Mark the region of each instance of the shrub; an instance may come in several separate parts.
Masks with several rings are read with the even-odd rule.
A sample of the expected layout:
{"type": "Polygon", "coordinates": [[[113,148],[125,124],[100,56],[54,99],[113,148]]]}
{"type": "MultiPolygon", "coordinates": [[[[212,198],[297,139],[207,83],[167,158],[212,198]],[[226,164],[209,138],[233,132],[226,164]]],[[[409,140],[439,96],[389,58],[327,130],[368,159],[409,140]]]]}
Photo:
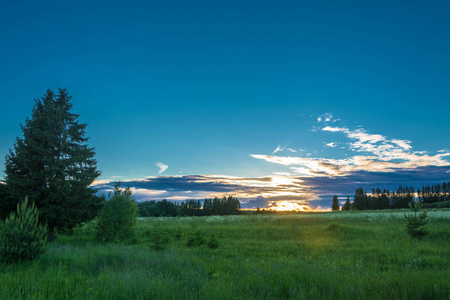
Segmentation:
{"type": "Polygon", "coordinates": [[[136,219],[138,212],[138,208],[134,200],[131,195],[131,190],[128,188],[124,190],[120,189],[120,185],[118,183],[115,187],[113,196],[106,202],[100,214],[96,227],[96,236],[100,241],[111,242],[115,242],[124,241],[133,237],[136,225],[136,219]]]}
{"type": "Polygon", "coordinates": [[[46,226],[42,226],[38,222],[39,213],[33,202],[30,207],[28,204],[28,198],[26,198],[22,203],[18,203],[16,212],[12,212],[6,219],[4,223],[0,228],[0,259],[4,262],[14,262],[28,260],[32,260],[38,257],[45,251],[47,232],[46,226]]]}
{"type": "Polygon", "coordinates": [[[422,207],[420,202],[413,202],[408,204],[411,209],[415,214],[404,215],[405,219],[407,220],[406,229],[407,232],[411,237],[419,239],[419,240],[429,232],[423,227],[429,222],[426,220],[427,216],[427,212],[423,211],[422,213],[418,214],[418,212],[422,207]]]}
{"type": "Polygon", "coordinates": [[[202,245],[206,243],[205,242],[202,232],[201,232],[196,228],[194,226],[188,236],[187,243],[186,241],[186,246],[191,247],[197,247],[202,245]]]}
{"type": "Polygon", "coordinates": [[[156,251],[164,251],[168,246],[170,240],[168,236],[165,232],[161,230],[160,226],[155,226],[153,231],[150,233],[152,244],[153,242],[152,248],[156,251]]]}
{"type": "Polygon", "coordinates": [[[95,219],[88,222],[79,224],[73,228],[73,234],[78,237],[85,236],[95,236],[97,232],[97,220],[95,219]]]}

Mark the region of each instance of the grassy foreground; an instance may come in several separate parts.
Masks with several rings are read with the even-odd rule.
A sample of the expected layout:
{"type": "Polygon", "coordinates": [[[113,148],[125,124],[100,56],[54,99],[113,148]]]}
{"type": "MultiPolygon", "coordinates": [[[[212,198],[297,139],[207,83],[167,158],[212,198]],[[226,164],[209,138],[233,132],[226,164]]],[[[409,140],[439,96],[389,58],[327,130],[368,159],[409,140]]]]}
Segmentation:
{"type": "Polygon", "coordinates": [[[284,215],[254,215],[219,217],[159,218],[147,218],[138,220],[138,235],[127,244],[102,244],[95,242],[91,235],[89,224],[73,236],[59,235],[56,241],[50,245],[46,253],[35,261],[12,265],[0,265],[0,299],[288,299],[450,299],[450,211],[429,212],[429,233],[422,241],[414,240],[406,234],[403,212],[350,212],[284,215]],[[218,249],[211,241],[213,234],[218,244],[218,249]],[[206,244],[195,246],[202,238],[206,244]],[[188,239],[193,245],[187,246],[188,239]]]}

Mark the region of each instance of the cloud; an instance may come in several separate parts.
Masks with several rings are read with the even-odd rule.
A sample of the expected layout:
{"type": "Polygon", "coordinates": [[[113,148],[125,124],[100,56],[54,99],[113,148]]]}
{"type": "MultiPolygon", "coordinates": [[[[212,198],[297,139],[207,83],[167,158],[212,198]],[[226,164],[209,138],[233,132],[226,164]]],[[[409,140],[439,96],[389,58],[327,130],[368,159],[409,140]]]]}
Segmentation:
{"type": "Polygon", "coordinates": [[[158,173],[160,174],[164,172],[164,171],[168,169],[168,166],[163,163],[159,163],[161,162],[157,163],[156,162],[156,166],[161,169],[159,171],[158,173]]]}
{"type": "MultiPolygon", "coordinates": [[[[380,134],[372,134],[368,132],[363,128],[358,128],[353,130],[346,127],[328,126],[321,128],[321,132],[338,133],[343,133],[350,140],[347,144],[348,154],[357,153],[340,159],[334,159],[323,157],[315,157],[309,153],[304,157],[283,156],[258,154],[250,154],[254,158],[281,165],[289,166],[291,171],[295,175],[310,177],[327,177],[346,176],[355,172],[361,171],[374,172],[393,172],[397,170],[408,169],[431,166],[449,166],[450,164],[444,157],[450,156],[450,151],[445,151],[441,150],[433,155],[429,154],[425,151],[412,151],[411,141],[399,139],[390,139],[380,134]]],[[[325,143],[325,146],[332,147],[337,147],[337,142],[325,143]]],[[[324,115],[319,118],[325,118],[324,115]]]]}
{"type": "MultiPolygon", "coordinates": [[[[238,177],[219,175],[154,176],[141,179],[122,181],[122,186],[130,187],[137,201],[161,200],[166,199],[170,201],[184,201],[190,199],[200,199],[226,196],[231,195],[240,199],[242,208],[290,209],[305,210],[330,207],[333,195],[338,195],[341,200],[348,195],[352,197],[357,187],[362,187],[369,192],[374,188],[379,187],[383,189],[395,190],[399,185],[422,189],[422,184],[432,184],[450,180],[450,168],[442,166],[429,166],[410,169],[398,169],[394,172],[381,172],[355,171],[347,175],[334,177],[326,176],[317,176],[314,170],[308,170],[312,176],[305,176],[298,174],[273,175],[261,177],[238,177]]],[[[99,190],[99,194],[106,193],[112,190],[116,182],[99,181],[92,186],[99,190]]]]}
{"type": "Polygon", "coordinates": [[[412,142],[405,140],[395,140],[395,139],[391,141],[393,143],[399,146],[405,150],[408,150],[412,148],[413,147],[409,144],[412,142]]]}
{"type": "MultiPolygon", "coordinates": [[[[278,152],[288,151],[294,153],[298,152],[297,151],[291,148],[289,148],[286,146],[284,146],[278,145],[274,151],[273,150],[272,155],[278,152]]],[[[301,148],[300,151],[302,151],[301,148]]]]}
{"type": "MultiPolygon", "coordinates": [[[[277,201],[280,199],[289,199],[306,202],[315,198],[313,194],[309,193],[300,179],[286,176],[276,175],[252,178],[248,177],[237,177],[221,175],[187,175],[185,176],[152,176],[147,178],[134,180],[122,181],[122,186],[131,188],[137,201],[158,200],[169,199],[167,200],[177,201],[195,198],[200,199],[226,196],[231,195],[240,198],[244,208],[255,208],[258,206],[264,208],[261,204],[261,196],[269,201],[277,201]]],[[[93,186],[101,192],[111,191],[116,182],[100,182],[93,186]]]]}
{"type": "Polygon", "coordinates": [[[328,122],[332,121],[333,117],[334,116],[330,113],[326,113],[324,114],[323,114],[317,118],[317,121],[318,123],[323,122],[328,122]]]}
{"type": "MultiPolygon", "coordinates": [[[[370,133],[363,128],[351,129],[345,126],[327,126],[323,125],[315,134],[342,134],[348,141],[339,143],[339,147],[344,146],[348,153],[342,158],[318,157],[316,151],[306,153],[279,145],[271,155],[263,154],[251,154],[251,157],[285,167],[287,170],[279,170],[271,175],[259,177],[241,177],[222,175],[199,175],[153,176],[134,180],[122,181],[123,186],[129,186],[138,201],[157,200],[183,201],[189,199],[200,199],[226,196],[231,195],[240,199],[243,208],[289,209],[306,210],[330,207],[333,195],[338,195],[342,203],[347,195],[353,196],[356,188],[361,187],[370,192],[372,188],[378,188],[393,190],[400,186],[411,186],[415,189],[422,188],[422,184],[433,184],[450,180],[450,164],[447,159],[450,155],[450,150],[440,150],[435,153],[414,150],[410,141],[402,139],[391,139],[383,135],[370,133]],[[281,156],[281,151],[289,151],[291,155],[281,156]]],[[[93,185],[101,194],[112,189],[117,180],[106,181],[95,181],[93,185]]],[[[161,174],[168,168],[162,162],[159,166],[161,174]]],[[[332,142],[324,145],[334,148],[338,143],[332,142]]]]}
{"type": "Polygon", "coordinates": [[[251,199],[242,204],[246,205],[245,206],[253,208],[268,208],[269,206],[269,202],[265,197],[261,196],[257,196],[255,199],[251,199]]]}
{"type": "Polygon", "coordinates": [[[272,155],[278,152],[282,151],[287,147],[281,147],[281,145],[278,145],[274,151],[273,150],[272,155]]]}
{"type": "Polygon", "coordinates": [[[337,132],[346,132],[349,130],[345,128],[335,127],[327,126],[321,129],[324,131],[337,132]]]}

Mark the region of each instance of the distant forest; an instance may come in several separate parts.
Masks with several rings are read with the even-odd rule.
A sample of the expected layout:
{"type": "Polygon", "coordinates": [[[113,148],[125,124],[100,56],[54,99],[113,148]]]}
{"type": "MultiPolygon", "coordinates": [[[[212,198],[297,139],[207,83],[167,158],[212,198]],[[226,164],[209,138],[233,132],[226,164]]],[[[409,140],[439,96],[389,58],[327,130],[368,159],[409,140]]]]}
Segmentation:
{"type": "Polygon", "coordinates": [[[348,210],[352,209],[357,210],[397,209],[402,208],[408,208],[408,203],[409,203],[416,199],[422,203],[424,208],[439,208],[450,207],[450,182],[443,182],[443,184],[429,185],[423,185],[422,188],[416,191],[411,187],[404,187],[400,186],[396,191],[381,190],[380,188],[372,189],[372,194],[367,194],[362,188],[358,188],[355,193],[353,203],[350,202],[350,198],[348,195],[346,201],[342,207],[342,210],[348,210]]]}
{"type": "Polygon", "coordinates": [[[213,199],[205,199],[203,202],[203,207],[200,200],[190,200],[180,203],[171,202],[166,200],[158,201],[147,201],[138,203],[139,214],[143,217],[178,216],[200,216],[223,215],[236,215],[240,213],[240,207],[241,209],[240,201],[236,198],[230,196],[220,198],[216,197],[213,199]]]}

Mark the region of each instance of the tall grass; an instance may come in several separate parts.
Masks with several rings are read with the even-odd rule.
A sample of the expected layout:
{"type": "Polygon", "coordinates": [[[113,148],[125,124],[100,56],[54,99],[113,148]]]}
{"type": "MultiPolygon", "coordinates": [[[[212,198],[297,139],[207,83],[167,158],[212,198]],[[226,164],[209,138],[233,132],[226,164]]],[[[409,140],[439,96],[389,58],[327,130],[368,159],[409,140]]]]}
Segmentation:
{"type": "Polygon", "coordinates": [[[59,236],[40,259],[32,262],[10,265],[0,265],[0,299],[233,299],[448,299],[450,294],[450,210],[434,214],[430,211],[429,235],[418,241],[406,235],[403,213],[380,212],[376,213],[336,213],[291,215],[172,218],[147,218],[138,220],[138,233],[133,244],[99,244],[86,232],[73,236],[59,236]],[[193,232],[207,240],[214,236],[218,243],[218,248],[209,248],[207,244],[188,248],[187,243],[193,232]],[[155,248],[155,244],[162,235],[166,238],[162,249],[155,248]]]}

